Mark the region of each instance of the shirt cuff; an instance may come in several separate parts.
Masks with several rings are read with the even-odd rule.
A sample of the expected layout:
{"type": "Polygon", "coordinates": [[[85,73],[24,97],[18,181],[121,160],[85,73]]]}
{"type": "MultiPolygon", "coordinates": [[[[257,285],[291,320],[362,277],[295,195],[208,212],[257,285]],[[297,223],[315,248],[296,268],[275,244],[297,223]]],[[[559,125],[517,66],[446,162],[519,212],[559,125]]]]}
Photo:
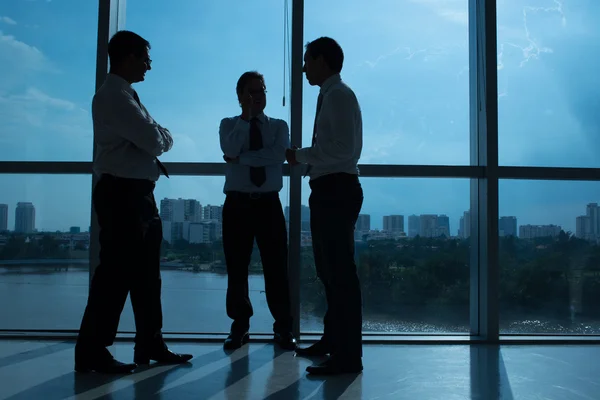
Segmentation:
{"type": "Polygon", "coordinates": [[[296,156],[296,161],[299,161],[297,162],[307,164],[310,148],[304,148],[296,150],[295,154],[296,156]]]}

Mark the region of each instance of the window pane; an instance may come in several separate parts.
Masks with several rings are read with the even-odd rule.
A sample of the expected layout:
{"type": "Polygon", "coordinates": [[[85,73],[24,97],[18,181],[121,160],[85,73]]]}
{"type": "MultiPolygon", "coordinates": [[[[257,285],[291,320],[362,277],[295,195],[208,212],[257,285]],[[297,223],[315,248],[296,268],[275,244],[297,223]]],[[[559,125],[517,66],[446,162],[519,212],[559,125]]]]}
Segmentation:
{"type": "Polygon", "coordinates": [[[0,185],[3,189],[0,195],[0,302],[0,329],[30,329],[67,330],[78,329],[86,303],[89,284],[89,235],[91,196],[91,176],[85,175],[0,175],[0,185]]]}
{"type": "MultiPolygon", "coordinates": [[[[363,333],[406,333],[469,332],[469,254],[470,244],[468,240],[469,214],[469,179],[407,179],[361,178],[365,199],[355,232],[357,265],[363,293],[363,333]]],[[[301,264],[301,308],[303,332],[323,331],[322,319],[326,308],[324,289],[316,275],[310,237],[309,209],[304,209],[303,242],[301,264]]],[[[306,179],[303,184],[303,204],[307,205],[310,190],[306,179]]]]}
{"type": "Polygon", "coordinates": [[[91,101],[95,87],[98,2],[88,1],[67,0],[58,2],[42,1],[4,1],[0,19],[0,63],[3,69],[0,78],[0,160],[23,161],[88,161],[92,159],[92,145],[91,101]]]}
{"type": "Polygon", "coordinates": [[[165,161],[206,162],[223,162],[219,139],[219,125],[222,118],[239,115],[241,111],[236,93],[237,80],[245,71],[256,70],[264,75],[267,91],[267,106],[264,112],[269,116],[288,120],[290,98],[287,96],[284,108],[282,100],[285,93],[282,81],[290,75],[284,68],[284,1],[269,1],[241,2],[236,0],[169,2],[162,0],[128,0],[127,5],[127,28],[143,36],[151,42],[152,70],[146,75],[146,81],[136,85],[140,97],[154,118],[174,134],[174,145],[172,150],[161,157],[165,161]]]}
{"type": "MultiPolygon", "coordinates": [[[[322,36],[329,36],[337,40],[344,51],[345,59],[341,76],[355,91],[363,112],[364,146],[360,162],[372,164],[469,164],[469,98],[467,0],[436,2],[418,1],[373,0],[366,6],[365,0],[305,0],[305,41],[310,41],[322,36]]],[[[303,144],[310,146],[318,91],[305,83],[303,109],[303,144]]]]}
{"type": "Polygon", "coordinates": [[[505,165],[547,166],[566,167],[600,167],[600,160],[596,150],[600,144],[598,133],[600,126],[597,109],[599,98],[597,73],[600,60],[597,56],[600,33],[597,22],[600,15],[600,11],[595,2],[583,1],[554,1],[505,0],[497,2],[498,78],[499,104],[499,163],[505,165]]]}
{"type": "Polygon", "coordinates": [[[600,256],[600,210],[598,206],[600,191],[598,182],[534,181],[500,181],[500,299],[501,303],[500,314],[501,332],[519,334],[553,333],[558,334],[600,334],[600,307],[597,302],[600,291],[600,269],[598,263],[600,256]]]}
{"type": "MultiPolygon", "coordinates": [[[[160,179],[155,190],[155,196],[163,222],[163,246],[161,264],[162,286],[162,300],[164,321],[163,328],[164,332],[175,332],[228,333],[232,320],[227,316],[226,304],[227,277],[222,244],[222,207],[225,197],[223,190],[224,177],[193,177],[173,176],[169,179],[160,179]]],[[[252,303],[254,314],[251,321],[251,332],[272,332],[273,320],[266,303],[264,279],[258,250],[255,246],[251,262],[249,280],[250,299],[252,303]]],[[[120,331],[133,331],[135,326],[129,299],[119,326],[120,331]]],[[[280,196],[283,207],[288,205],[288,178],[284,178],[284,187],[281,192],[280,196]]]]}

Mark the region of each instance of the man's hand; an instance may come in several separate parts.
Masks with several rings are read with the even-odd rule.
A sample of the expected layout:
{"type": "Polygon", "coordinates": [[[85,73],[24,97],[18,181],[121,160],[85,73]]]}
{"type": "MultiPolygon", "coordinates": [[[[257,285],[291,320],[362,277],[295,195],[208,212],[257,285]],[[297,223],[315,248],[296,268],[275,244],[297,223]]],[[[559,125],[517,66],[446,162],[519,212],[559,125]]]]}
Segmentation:
{"type": "Polygon", "coordinates": [[[247,121],[250,121],[253,117],[252,113],[252,109],[254,101],[253,97],[246,91],[243,98],[241,103],[242,111],[241,118],[247,121]]]}
{"type": "Polygon", "coordinates": [[[298,148],[294,148],[292,149],[286,149],[286,157],[288,164],[292,166],[296,165],[300,164],[299,163],[296,158],[296,149],[298,148]]]}
{"type": "Polygon", "coordinates": [[[239,162],[239,156],[235,158],[231,158],[224,155],[223,158],[226,163],[238,164],[239,162]]]}

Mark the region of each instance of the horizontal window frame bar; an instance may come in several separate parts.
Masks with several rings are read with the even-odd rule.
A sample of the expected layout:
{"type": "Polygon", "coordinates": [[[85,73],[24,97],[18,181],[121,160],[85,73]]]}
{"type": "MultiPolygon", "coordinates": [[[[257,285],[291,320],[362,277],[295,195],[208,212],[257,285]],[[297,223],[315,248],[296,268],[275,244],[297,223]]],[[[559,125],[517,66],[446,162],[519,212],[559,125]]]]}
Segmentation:
{"type": "MultiPolygon", "coordinates": [[[[417,334],[413,333],[399,334],[375,334],[363,333],[363,343],[373,345],[462,345],[483,344],[488,343],[481,337],[476,335],[460,334],[417,334]]],[[[600,335],[545,334],[513,335],[505,335],[501,334],[498,342],[493,344],[506,345],[593,345],[600,344],[600,335]]],[[[55,340],[74,341],[78,334],[78,330],[9,330],[1,329],[0,334],[0,340],[55,340]]],[[[200,332],[186,333],[176,333],[164,332],[165,339],[171,342],[220,343],[227,337],[227,333],[204,333],[200,332]]],[[[272,334],[262,333],[252,333],[251,343],[272,343],[272,334]]],[[[134,341],[134,332],[119,332],[114,341],[126,343],[134,341]]],[[[318,341],[321,336],[301,333],[300,340],[304,343],[310,343],[318,341]]]]}
{"type": "MultiPolygon", "coordinates": [[[[488,178],[486,167],[480,166],[417,165],[364,164],[360,164],[359,168],[361,177],[384,178],[449,178],[482,179],[488,178]]],[[[526,180],[547,180],[600,181],[600,168],[539,167],[502,166],[497,169],[497,179],[526,180]]],[[[49,161],[0,161],[0,174],[85,174],[90,176],[93,172],[93,162],[49,161]]],[[[204,163],[164,162],[171,176],[224,176],[226,163],[204,163]]],[[[290,175],[290,166],[285,164],[283,168],[284,177],[290,175]]]]}

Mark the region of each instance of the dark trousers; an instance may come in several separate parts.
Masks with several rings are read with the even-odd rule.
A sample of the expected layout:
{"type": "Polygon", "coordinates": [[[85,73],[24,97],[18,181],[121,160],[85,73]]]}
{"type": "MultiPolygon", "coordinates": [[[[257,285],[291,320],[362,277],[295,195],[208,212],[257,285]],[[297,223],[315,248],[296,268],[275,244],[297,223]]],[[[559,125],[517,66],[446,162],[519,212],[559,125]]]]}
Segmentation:
{"type": "Polygon", "coordinates": [[[81,325],[77,346],[79,350],[85,352],[112,345],[116,335],[121,314],[128,294],[130,294],[136,327],[136,346],[150,346],[160,334],[162,327],[160,258],[160,251],[162,240],[162,226],[153,193],[155,185],[152,181],[118,178],[103,174],[93,191],[93,201],[100,229],[100,264],[96,269],[92,280],[87,304],[81,325]]]}
{"type": "Polygon", "coordinates": [[[324,286],[328,305],[324,320],[324,335],[322,340],[331,348],[331,357],[337,360],[352,362],[359,361],[362,356],[362,300],[361,289],[354,257],[355,251],[354,230],[363,202],[363,191],[357,175],[339,173],[323,176],[310,182],[312,191],[309,199],[312,241],[316,272],[324,286]]]}
{"type": "Polygon", "coordinates": [[[264,275],[267,304],[275,321],[274,332],[291,332],[292,324],[287,261],[288,254],[286,226],[282,206],[277,192],[257,196],[236,192],[231,192],[227,194],[223,209],[223,244],[228,276],[228,286],[226,298],[227,315],[233,320],[231,331],[244,333],[249,329],[249,319],[254,314],[249,295],[248,283],[249,267],[255,239],[261,256],[264,275]]]}

